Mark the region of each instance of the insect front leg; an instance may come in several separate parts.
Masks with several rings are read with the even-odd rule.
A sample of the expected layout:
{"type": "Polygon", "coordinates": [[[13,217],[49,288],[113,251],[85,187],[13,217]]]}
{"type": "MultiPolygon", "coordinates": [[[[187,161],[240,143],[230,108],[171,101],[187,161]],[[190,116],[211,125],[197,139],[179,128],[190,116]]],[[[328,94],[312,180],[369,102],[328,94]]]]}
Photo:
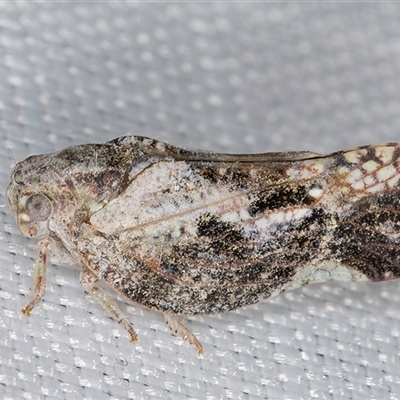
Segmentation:
{"type": "Polygon", "coordinates": [[[203,353],[202,345],[193,333],[179,320],[177,316],[168,313],[164,313],[165,322],[169,326],[171,330],[180,335],[184,340],[188,340],[189,343],[195,346],[199,355],[203,353]]]}
{"type": "Polygon", "coordinates": [[[38,303],[43,299],[45,293],[46,285],[46,274],[47,254],[49,243],[49,239],[46,237],[40,240],[38,244],[38,253],[35,261],[34,268],[34,279],[33,296],[29,303],[21,311],[24,315],[29,316],[31,311],[35,306],[38,303]]]}
{"type": "Polygon", "coordinates": [[[105,291],[96,285],[97,278],[92,272],[85,268],[80,272],[80,283],[91,296],[114,318],[124,326],[128,333],[130,337],[130,341],[134,342],[138,340],[138,338],[134,328],[124,313],[120,308],[111,298],[105,291]]]}

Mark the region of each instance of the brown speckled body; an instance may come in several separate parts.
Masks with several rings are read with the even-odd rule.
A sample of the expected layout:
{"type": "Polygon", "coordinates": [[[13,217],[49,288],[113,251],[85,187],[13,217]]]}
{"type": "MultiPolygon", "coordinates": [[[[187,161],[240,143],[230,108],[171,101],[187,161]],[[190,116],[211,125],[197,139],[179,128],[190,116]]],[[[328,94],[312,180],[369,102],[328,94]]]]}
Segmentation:
{"type": "MultiPolygon", "coordinates": [[[[71,147],[57,153],[31,157],[15,166],[7,192],[9,202],[21,230],[27,236],[41,238],[36,269],[35,297],[24,311],[27,315],[44,294],[44,280],[46,250],[49,249],[55,261],[81,264],[83,271],[82,282],[89,291],[96,292],[95,281],[101,280],[136,303],[169,315],[225,312],[309,283],[337,280],[381,281],[400,277],[400,219],[399,210],[400,148],[398,144],[366,146],[325,156],[309,152],[271,153],[252,155],[231,155],[185,150],[144,137],[122,137],[107,143],[71,147]]],[[[123,318],[110,299],[96,298],[113,315],[123,318]]],[[[183,336],[190,336],[191,332],[180,323],[174,328],[183,336]]],[[[133,341],[136,337],[130,322],[123,322],[130,333],[133,341]]],[[[201,350],[201,346],[194,337],[188,339],[201,350]]]]}

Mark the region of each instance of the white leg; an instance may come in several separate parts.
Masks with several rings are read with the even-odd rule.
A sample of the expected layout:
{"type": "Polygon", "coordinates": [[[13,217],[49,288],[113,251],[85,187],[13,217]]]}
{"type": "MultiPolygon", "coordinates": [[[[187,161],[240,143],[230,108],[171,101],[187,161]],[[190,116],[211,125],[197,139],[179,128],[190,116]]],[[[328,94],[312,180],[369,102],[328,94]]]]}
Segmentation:
{"type": "Polygon", "coordinates": [[[124,313],[105,291],[96,285],[97,278],[92,272],[85,268],[81,271],[80,278],[80,282],[87,292],[114,318],[124,326],[128,333],[130,337],[130,341],[134,342],[138,340],[138,338],[134,328],[124,313]]]}
{"type": "Polygon", "coordinates": [[[171,330],[180,335],[184,340],[188,340],[189,343],[195,346],[199,355],[203,352],[202,346],[201,344],[193,333],[179,320],[177,316],[168,313],[164,313],[165,322],[169,326],[171,330]]]}
{"type": "Polygon", "coordinates": [[[49,242],[48,238],[46,237],[40,240],[38,244],[38,252],[37,257],[35,261],[34,268],[34,279],[33,296],[29,303],[21,311],[24,315],[29,316],[34,306],[42,300],[45,294],[46,286],[46,273],[47,253],[49,242]]]}

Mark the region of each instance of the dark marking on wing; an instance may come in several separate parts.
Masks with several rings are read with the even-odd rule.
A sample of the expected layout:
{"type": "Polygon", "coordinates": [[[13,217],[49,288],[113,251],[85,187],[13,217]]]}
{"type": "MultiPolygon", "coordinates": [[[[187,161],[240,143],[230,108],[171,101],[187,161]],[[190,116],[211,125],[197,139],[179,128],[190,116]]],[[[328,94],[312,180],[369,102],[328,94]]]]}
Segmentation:
{"type": "Polygon", "coordinates": [[[204,213],[196,220],[198,237],[203,238],[202,242],[205,243],[205,247],[203,251],[207,251],[217,255],[223,253],[232,252],[233,256],[240,260],[243,258],[244,254],[248,252],[247,247],[247,237],[241,229],[237,229],[234,224],[222,221],[216,216],[209,213],[204,213]]]}
{"type": "Polygon", "coordinates": [[[393,233],[400,232],[400,202],[398,193],[384,193],[377,196],[368,196],[354,204],[353,213],[348,217],[343,219],[335,231],[330,246],[333,257],[342,263],[364,274],[372,281],[377,281],[400,278],[400,238],[395,235],[390,235],[384,229],[391,228],[393,233]]]}
{"type": "Polygon", "coordinates": [[[310,188],[311,187],[303,185],[295,186],[286,185],[273,188],[256,193],[249,194],[249,198],[252,203],[248,209],[249,214],[253,217],[266,211],[289,208],[289,207],[302,206],[313,204],[316,199],[308,195],[310,188]]]}

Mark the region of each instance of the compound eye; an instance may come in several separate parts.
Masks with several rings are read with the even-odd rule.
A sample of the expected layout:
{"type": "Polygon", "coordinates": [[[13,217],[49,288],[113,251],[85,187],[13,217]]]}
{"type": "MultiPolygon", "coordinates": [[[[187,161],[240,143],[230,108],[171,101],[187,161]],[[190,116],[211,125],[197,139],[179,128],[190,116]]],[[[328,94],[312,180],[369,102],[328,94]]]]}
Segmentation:
{"type": "Polygon", "coordinates": [[[50,215],[52,210],[52,206],[50,200],[46,197],[40,194],[34,194],[27,199],[25,207],[26,211],[29,216],[31,221],[44,221],[48,219],[50,215]]]}

